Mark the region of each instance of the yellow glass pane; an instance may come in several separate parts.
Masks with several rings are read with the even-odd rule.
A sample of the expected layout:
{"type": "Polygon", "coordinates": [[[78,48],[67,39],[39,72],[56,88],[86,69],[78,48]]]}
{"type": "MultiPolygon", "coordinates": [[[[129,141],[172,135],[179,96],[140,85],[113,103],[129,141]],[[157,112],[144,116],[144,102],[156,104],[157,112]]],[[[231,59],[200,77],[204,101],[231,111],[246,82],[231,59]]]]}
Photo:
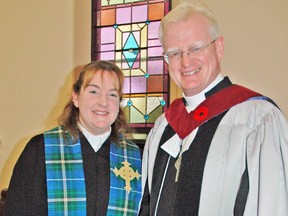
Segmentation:
{"type": "Polygon", "coordinates": [[[130,107],[130,123],[144,123],[145,121],[143,115],[144,114],[138,113],[140,112],[133,107],[130,107]]]}
{"type": "Polygon", "coordinates": [[[124,0],[126,1],[122,0],[112,0],[114,1],[110,0],[101,0],[101,6],[115,5],[127,3],[139,2],[142,0],[124,0]]]}
{"type": "Polygon", "coordinates": [[[144,71],[140,69],[132,69],[131,72],[131,76],[142,76],[146,73],[144,72],[142,72],[144,71]]]}
{"type": "MultiPolygon", "coordinates": [[[[125,3],[127,3],[140,2],[144,0],[125,0],[125,3]]],[[[122,1],[124,4],[123,0],[122,1]]]]}
{"type": "Polygon", "coordinates": [[[141,30],[140,25],[138,24],[132,24],[131,27],[132,31],[137,31],[141,30]]]}
{"type": "Polygon", "coordinates": [[[122,32],[119,27],[118,29],[117,27],[116,32],[116,50],[121,50],[122,48],[122,32]]]}
{"type": "Polygon", "coordinates": [[[130,76],[130,70],[128,70],[122,69],[122,71],[125,77],[126,76],[130,76]]]}
{"type": "Polygon", "coordinates": [[[147,33],[148,29],[146,24],[142,29],[141,32],[141,38],[140,47],[147,47],[147,33]]]}
{"type": "Polygon", "coordinates": [[[143,114],[146,114],[146,98],[144,97],[140,98],[131,98],[132,103],[133,101],[133,106],[137,109],[143,114]]]}
{"type": "Polygon", "coordinates": [[[124,25],[116,27],[122,32],[120,33],[126,32],[130,32],[131,30],[131,25],[124,25]]]}

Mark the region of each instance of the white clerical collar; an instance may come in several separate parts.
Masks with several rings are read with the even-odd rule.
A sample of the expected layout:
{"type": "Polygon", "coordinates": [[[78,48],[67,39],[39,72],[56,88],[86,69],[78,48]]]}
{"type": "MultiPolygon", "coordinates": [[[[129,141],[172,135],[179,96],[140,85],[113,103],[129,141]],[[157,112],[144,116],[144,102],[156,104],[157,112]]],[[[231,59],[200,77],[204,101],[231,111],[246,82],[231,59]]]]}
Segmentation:
{"type": "Polygon", "coordinates": [[[78,121],[78,126],[81,131],[88,141],[96,153],[99,150],[102,145],[110,135],[111,133],[111,126],[109,130],[109,131],[99,135],[94,135],[87,131],[87,129],[83,127],[83,125],[79,122],[78,121]]]}
{"type": "Polygon", "coordinates": [[[193,96],[185,96],[184,94],[184,97],[188,105],[186,106],[187,112],[190,112],[196,108],[199,104],[205,100],[205,93],[206,93],[214,87],[223,80],[223,77],[220,73],[213,82],[207,87],[204,90],[197,94],[193,96]]]}

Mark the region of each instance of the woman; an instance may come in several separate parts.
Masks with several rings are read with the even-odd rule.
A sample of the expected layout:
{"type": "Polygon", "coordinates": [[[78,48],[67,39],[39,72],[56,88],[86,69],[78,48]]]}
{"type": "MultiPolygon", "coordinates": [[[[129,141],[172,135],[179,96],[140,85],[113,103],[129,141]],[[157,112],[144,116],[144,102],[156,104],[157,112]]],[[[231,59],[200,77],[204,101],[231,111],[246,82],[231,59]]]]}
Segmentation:
{"type": "Polygon", "coordinates": [[[105,61],[96,61],[85,66],[73,87],[72,100],[66,106],[60,118],[59,126],[34,137],[29,142],[20,156],[15,166],[7,195],[6,215],[137,215],[141,196],[141,182],[140,178],[141,166],[141,154],[137,145],[125,139],[123,134],[128,128],[123,111],[120,107],[124,77],[121,70],[115,64],[105,61]]]}

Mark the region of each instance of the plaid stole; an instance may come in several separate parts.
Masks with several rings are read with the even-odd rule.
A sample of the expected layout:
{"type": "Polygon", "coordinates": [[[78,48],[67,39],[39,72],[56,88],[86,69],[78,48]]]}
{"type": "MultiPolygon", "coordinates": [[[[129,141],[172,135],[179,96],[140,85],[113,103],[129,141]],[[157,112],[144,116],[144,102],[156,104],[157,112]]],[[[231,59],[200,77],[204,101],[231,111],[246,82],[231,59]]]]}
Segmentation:
{"type": "Polygon", "coordinates": [[[127,140],[123,139],[120,146],[113,143],[110,146],[110,197],[108,207],[107,215],[122,215],[132,215],[138,215],[140,205],[141,193],[142,190],[141,185],[140,175],[137,171],[141,172],[141,154],[139,148],[134,144],[127,140]]]}
{"type": "MultiPolygon", "coordinates": [[[[47,181],[48,209],[48,215],[86,215],[86,193],[84,172],[80,140],[78,140],[76,144],[72,144],[72,140],[67,132],[65,142],[62,136],[63,128],[60,126],[44,133],[46,171],[47,181]]],[[[110,194],[107,215],[138,215],[141,196],[141,183],[139,171],[141,171],[141,154],[139,148],[134,144],[123,138],[120,146],[112,143],[110,147],[110,194]]]]}
{"type": "Polygon", "coordinates": [[[84,173],[82,156],[80,140],[78,140],[76,144],[72,144],[72,139],[67,132],[65,141],[62,135],[63,130],[61,126],[60,126],[44,133],[45,153],[47,187],[48,205],[48,216],[57,215],[86,215],[86,194],[84,173]],[[67,143],[68,140],[71,143],[67,143]]]}

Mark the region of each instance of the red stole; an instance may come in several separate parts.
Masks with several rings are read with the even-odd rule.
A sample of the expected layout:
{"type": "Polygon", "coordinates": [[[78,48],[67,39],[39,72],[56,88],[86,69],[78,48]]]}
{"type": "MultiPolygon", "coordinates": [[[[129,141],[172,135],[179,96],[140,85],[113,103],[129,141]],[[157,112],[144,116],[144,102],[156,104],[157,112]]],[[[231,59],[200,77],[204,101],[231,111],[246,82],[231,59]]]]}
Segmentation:
{"type": "Polygon", "coordinates": [[[170,106],[168,110],[165,112],[165,116],[168,122],[181,139],[183,139],[188,135],[196,128],[200,126],[207,121],[220,114],[224,112],[233,106],[242,102],[252,97],[260,96],[260,94],[241,86],[237,85],[233,85],[223,89],[211,96],[207,98],[192,111],[188,113],[183,102],[180,98],[175,100],[170,106]]]}

